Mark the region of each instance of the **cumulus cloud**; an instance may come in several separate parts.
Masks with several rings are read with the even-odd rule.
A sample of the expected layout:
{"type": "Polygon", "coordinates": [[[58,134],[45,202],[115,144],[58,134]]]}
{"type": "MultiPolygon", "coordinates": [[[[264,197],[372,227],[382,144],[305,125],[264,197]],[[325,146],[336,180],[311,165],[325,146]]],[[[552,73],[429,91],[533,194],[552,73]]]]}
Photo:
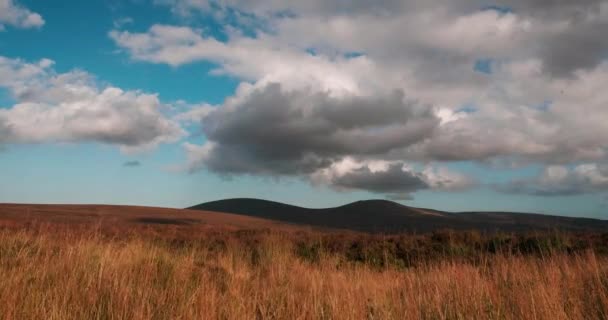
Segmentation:
{"type": "Polygon", "coordinates": [[[387,170],[377,171],[372,171],[369,167],[365,166],[346,173],[343,175],[336,177],[332,181],[334,186],[350,189],[359,189],[384,194],[389,194],[392,198],[396,198],[402,195],[428,188],[428,186],[421,177],[412,172],[402,169],[403,165],[398,163],[388,165],[387,170]]]}
{"type": "Polygon", "coordinates": [[[194,123],[199,124],[207,115],[213,111],[214,107],[208,104],[192,105],[187,105],[186,103],[187,110],[179,113],[175,115],[174,119],[181,122],[188,123],[194,123]]]}
{"type": "Polygon", "coordinates": [[[390,162],[374,160],[383,158],[393,150],[400,150],[430,137],[440,121],[429,107],[407,99],[399,90],[383,96],[332,96],[328,93],[308,90],[288,90],[275,83],[258,87],[249,87],[220,107],[205,108],[202,125],[207,141],[204,145],[184,144],[188,157],[187,169],[191,171],[206,169],[223,175],[246,174],[272,176],[301,176],[317,185],[326,185],[339,190],[363,190],[387,195],[393,199],[411,198],[410,193],[429,188],[440,190],[463,190],[473,185],[472,179],[447,170],[429,167],[419,172],[407,169],[404,162],[396,161],[390,162]],[[352,160],[356,157],[364,160],[352,160]]]}
{"type": "Polygon", "coordinates": [[[26,8],[21,6],[12,0],[0,0],[0,29],[1,31],[4,25],[8,25],[20,28],[38,28],[44,25],[45,21],[38,13],[33,12],[26,8]]]}
{"type": "MultiPolygon", "coordinates": [[[[220,64],[218,72],[231,74],[254,82],[257,88],[277,82],[289,90],[309,89],[327,93],[332,96],[351,95],[369,96],[382,95],[396,89],[422,104],[435,106],[436,117],[441,118],[442,124],[433,138],[410,148],[401,155],[409,159],[429,161],[474,160],[484,161],[501,157],[519,157],[529,162],[550,161],[565,163],[573,161],[596,160],[605,156],[605,143],[598,138],[605,127],[596,121],[606,110],[602,89],[592,94],[598,98],[591,98],[590,89],[601,85],[608,74],[605,61],[590,69],[577,69],[573,77],[553,77],[546,73],[546,61],[528,50],[528,41],[536,42],[541,31],[533,32],[534,37],[518,40],[529,35],[528,29],[538,25],[530,21],[531,15],[499,12],[493,10],[478,10],[447,19],[430,19],[428,28],[414,25],[401,29],[418,30],[411,38],[402,32],[399,41],[412,41],[393,48],[377,34],[365,35],[377,24],[389,23],[369,16],[346,17],[339,25],[342,31],[333,38],[332,28],[315,31],[296,25],[295,30],[312,34],[292,34],[288,25],[306,17],[287,18],[277,22],[277,35],[261,34],[257,39],[237,36],[227,42],[221,42],[190,28],[155,25],[146,33],[112,32],[111,37],[135,59],[177,65],[198,60],[209,60],[220,64]],[[328,54],[311,54],[302,48],[286,42],[288,37],[302,41],[301,47],[323,46],[317,40],[327,40],[339,52],[362,51],[364,55],[353,58],[328,54]],[[473,63],[478,56],[496,56],[492,74],[481,75],[473,71],[473,63]],[[466,104],[476,104],[475,112],[467,114],[457,109],[466,104]],[[587,134],[573,134],[573,128],[587,127],[587,134]],[[591,112],[580,114],[578,108],[581,104],[591,112]],[[359,25],[371,29],[358,30],[359,25]],[[346,47],[342,43],[361,47],[346,47]],[[357,39],[349,38],[357,33],[357,39]],[[428,54],[432,51],[443,54],[428,54]]],[[[525,10],[522,4],[516,2],[513,7],[525,10]]],[[[406,19],[408,23],[417,23],[415,19],[406,19]]],[[[554,28],[541,24],[537,28],[554,28]]],[[[311,26],[323,25],[321,21],[311,26]]]]}
{"type": "Polygon", "coordinates": [[[271,39],[262,40],[236,36],[229,42],[222,42],[214,38],[203,35],[201,31],[186,27],[163,25],[152,25],[146,33],[136,33],[114,30],[109,33],[110,37],[134,59],[156,63],[164,63],[174,66],[178,66],[201,60],[211,61],[218,64],[218,68],[212,72],[217,75],[227,74],[255,82],[261,85],[276,82],[289,89],[298,89],[305,87],[321,91],[330,91],[334,94],[363,91],[371,93],[386,88],[390,75],[381,80],[374,77],[363,83],[359,82],[363,76],[375,73],[373,62],[365,57],[349,58],[338,56],[312,55],[297,47],[278,44],[274,46],[271,39]]]}
{"type": "Polygon", "coordinates": [[[255,88],[221,107],[213,110],[202,120],[202,129],[211,145],[200,162],[207,168],[220,173],[241,173],[279,175],[307,174],[328,166],[335,161],[350,155],[370,156],[386,154],[392,150],[406,147],[430,136],[439,121],[430,109],[408,100],[399,91],[383,96],[362,97],[356,96],[332,97],[327,93],[304,90],[291,91],[283,89],[280,84],[270,84],[260,88],[255,88]]]}
{"type": "Polygon", "coordinates": [[[518,56],[535,57],[542,59],[547,72],[557,75],[566,75],[577,69],[592,68],[604,59],[607,47],[602,33],[608,21],[608,3],[604,0],[568,1],[531,1],[513,0],[501,1],[500,6],[490,7],[486,1],[476,0],[437,1],[395,0],[366,2],[320,1],[276,1],[268,0],[252,1],[230,0],[209,1],[199,0],[170,0],[161,3],[171,6],[175,12],[234,10],[250,13],[266,21],[279,36],[294,43],[300,41],[302,46],[331,47],[342,50],[362,50],[382,55],[386,58],[397,59],[405,53],[409,55],[421,55],[426,60],[447,59],[453,62],[459,60],[470,60],[472,55],[506,57],[518,56]],[[392,38],[390,42],[384,41],[387,34],[400,35],[392,38]],[[288,17],[277,13],[292,12],[288,17]],[[439,48],[442,52],[434,53],[439,48]]]}
{"type": "Polygon", "coordinates": [[[176,142],[184,133],[178,123],[161,113],[162,105],[155,94],[148,94],[137,91],[127,91],[111,86],[100,86],[90,74],[82,71],[72,71],[65,73],[57,73],[52,70],[52,61],[44,59],[36,63],[28,63],[21,60],[0,57],[0,86],[8,90],[17,103],[8,109],[0,109],[0,143],[88,142],[98,142],[119,146],[124,152],[134,152],[152,148],[162,143],[176,142]]]}
{"type": "MultiPolygon", "coordinates": [[[[608,26],[608,0],[566,1],[503,0],[500,7],[489,7],[486,1],[455,0],[449,1],[388,0],[367,2],[319,1],[164,0],[157,3],[170,6],[178,14],[212,13],[215,19],[228,19],[226,12],[239,12],[259,20],[259,24],[238,25],[238,20],[224,30],[227,40],[220,40],[207,32],[185,26],[154,25],[144,32],[114,30],[108,35],[134,60],[178,66],[202,60],[218,64],[214,74],[228,74],[243,80],[236,93],[221,105],[201,109],[181,118],[200,120],[207,141],[202,145],[187,144],[189,170],[207,169],[224,174],[291,175],[313,178],[349,158],[360,160],[426,164],[435,162],[468,161],[573,166],[582,163],[606,162],[608,146],[602,137],[607,136],[608,92],[603,88],[608,80],[608,41],[602,33],[608,26]],[[475,66],[480,60],[492,66],[487,73],[475,72],[475,66]]],[[[378,173],[362,165],[339,179],[325,180],[327,185],[375,190],[374,183],[389,182],[387,173],[401,177],[403,190],[385,191],[393,196],[408,194],[406,172],[398,172],[396,165],[378,173]]],[[[409,177],[420,178],[426,188],[457,190],[473,185],[472,179],[433,167],[409,177]]],[[[521,184],[540,185],[531,180],[521,184]]]]}
{"type": "Polygon", "coordinates": [[[603,121],[608,115],[607,103],[608,95],[601,88],[601,84],[608,79],[608,63],[604,62],[592,70],[578,72],[576,78],[550,79],[541,74],[538,61],[500,67],[497,71],[502,79],[499,89],[486,92],[486,96],[478,100],[479,109],[469,114],[464,114],[455,121],[450,121],[444,124],[434,138],[418,146],[412,153],[435,160],[484,160],[509,157],[529,163],[564,164],[591,161],[601,161],[606,158],[607,145],[602,137],[608,133],[603,121]]]}
{"type": "Polygon", "coordinates": [[[370,160],[357,160],[348,156],[326,168],[316,171],[309,177],[314,184],[328,185],[338,190],[364,190],[386,195],[389,199],[402,200],[408,200],[412,199],[411,193],[422,190],[429,189],[441,191],[449,191],[466,190],[474,187],[476,183],[472,178],[457,172],[452,171],[444,167],[428,164],[422,169],[417,170],[411,165],[402,161],[370,160]]]}
{"type": "Polygon", "coordinates": [[[426,182],[431,189],[445,191],[458,191],[470,189],[476,186],[477,182],[474,178],[464,174],[450,170],[445,167],[429,165],[426,165],[424,169],[421,173],[425,182],[426,182]]]}
{"type": "Polygon", "coordinates": [[[608,191],[608,165],[604,164],[589,163],[577,165],[572,168],[562,166],[547,166],[540,175],[533,179],[522,179],[513,181],[505,185],[498,185],[497,189],[504,192],[518,194],[524,194],[542,196],[564,196],[603,192],[608,191]]]}

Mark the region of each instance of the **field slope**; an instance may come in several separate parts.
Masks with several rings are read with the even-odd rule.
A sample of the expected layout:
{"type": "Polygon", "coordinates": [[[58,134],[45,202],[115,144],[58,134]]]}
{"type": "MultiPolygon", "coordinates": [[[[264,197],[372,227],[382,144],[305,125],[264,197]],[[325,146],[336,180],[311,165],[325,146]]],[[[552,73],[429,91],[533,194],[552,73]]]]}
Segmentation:
{"type": "Polygon", "coordinates": [[[112,205],[74,205],[52,204],[0,204],[0,227],[13,227],[17,228],[30,225],[53,224],[65,224],[77,226],[85,226],[95,225],[105,229],[112,228],[130,231],[139,229],[154,228],[160,229],[177,228],[190,233],[210,229],[218,231],[227,230],[254,229],[275,229],[279,230],[294,227],[278,222],[254,217],[225,213],[194,210],[136,206],[112,205]]]}
{"type": "MultiPolygon", "coordinates": [[[[220,202],[261,210],[268,219],[219,212],[145,207],[95,205],[0,205],[0,319],[235,319],[446,319],[608,319],[608,233],[580,233],[541,232],[500,234],[471,231],[438,231],[426,234],[376,234],[302,227],[312,223],[362,229],[371,218],[379,226],[406,221],[421,225],[423,221],[429,225],[474,226],[475,220],[498,221],[506,217],[520,221],[531,215],[505,214],[458,214],[411,208],[384,201],[360,202],[336,208],[314,210],[254,200],[220,202]]],[[[217,202],[208,209],[220,209],[217,202]]]]}

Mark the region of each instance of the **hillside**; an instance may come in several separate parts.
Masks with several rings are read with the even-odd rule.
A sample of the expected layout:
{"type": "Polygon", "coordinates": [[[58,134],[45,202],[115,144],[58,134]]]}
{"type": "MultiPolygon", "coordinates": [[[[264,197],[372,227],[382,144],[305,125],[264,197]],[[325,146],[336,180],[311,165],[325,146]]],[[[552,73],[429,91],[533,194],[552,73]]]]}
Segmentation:
{"type": "Polygon", "coordinates": [[[0,204],[0,227],[17,227],[36,224],[96,225],[105,228],[127,231],[142,229],[169,230],[180,230],[185,234],[191,234],[206,230],[234,230],[251,229],[298,230],[314,228],[386,233],[409,232],[426,232],[442,229],[493,231],[521,231],[558,229],[572,231],[608,231],[608,221],[584,218],[578,218],[522,213],[496,212],[467,212],[457,213],[409,207],[394,202],[383,200],[360,201],[333,208],[313,209],[258,199],[228,199],[206,203],[186,209],[177,209],[135,206],[100,205],[53,205],[31,204],[0,204]]]}
{"type": "Polygon", "coordinates": [[[73,228],[92,226],[97,226],[106,230],[113,229],[119,232],[135,232],[139,230],[153,229],[161,231],[166,230],[179,230],[186,234],[191,234],[210,229],[216,231],[250,229],[284,229],[292,227],[283,223],[259,218],[233,214],[195,210],[163,208],[138,206],[110,205],[74,205],[52,204],[0,204],[0,228],[17,228],[39,225],[66,225],[73,228]]]}
{"type": "Polygon", "coordinates": [[[290,223],[349,230],[372,232],[426,232],[441,229],[474,229],[482,231],[514,231],[547,230],[554,229],[576,231],[608,231],[608,221],[604,220],[523,213],[497,212],[468,212],[456,213],[410,207],[394,202],[385,200],[375,200],[359,201],[338,207],[318,209],[305,208],[266,200],[241,198],[215,201],[194,206],[188,209],[223,212],[249,216],[290,223]]]}

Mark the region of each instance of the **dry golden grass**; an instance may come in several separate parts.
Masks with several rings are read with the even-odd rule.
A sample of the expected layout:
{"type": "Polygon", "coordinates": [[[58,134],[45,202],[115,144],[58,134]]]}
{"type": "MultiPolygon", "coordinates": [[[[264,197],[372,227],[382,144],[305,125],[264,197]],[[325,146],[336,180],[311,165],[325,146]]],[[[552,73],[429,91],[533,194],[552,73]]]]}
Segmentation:
{"type": "Polygon", "coordinates": [[[409,267],[388,264],[380,266],[367,263],[350,261],[338,253],[321,252],[319,259],[309,260],[298,254],[296,233],[255,231],[255,236],[245,233],[237,234],[227,231],[222,241],[209,237],[173,240],[150,234],[121,236],[105,234],[98,229],[48,226],[43,225],[20,229],[6,228],[0,231],[0,319],[606,319],[608,315],[608,259],[589,250],[574,254],[556,253],[548,256],[481,253],[475,263],[454,259],[435,260],[409,267]]]}

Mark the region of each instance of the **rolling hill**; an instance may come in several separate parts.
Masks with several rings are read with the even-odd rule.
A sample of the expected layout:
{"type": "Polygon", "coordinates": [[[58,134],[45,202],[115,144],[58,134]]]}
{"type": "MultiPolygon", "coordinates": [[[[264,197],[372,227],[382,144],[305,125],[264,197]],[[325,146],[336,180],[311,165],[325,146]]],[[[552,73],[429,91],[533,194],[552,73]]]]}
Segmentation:
{"type": "Polygon", "coordinates": [[[52,225],[65,225],[77,228],[81,226],[97,226],[104,229],[116,229],[122,232],[129,232],[141,229],[155,228],[161,230],[178,229],[185,233],[195,233],[210,229],[218,231],[223,230],[264,229],[285,229],[293,227],[284,223],[258,218],[226,213],[182,209],[136,206],[114,205],[76,205],[54,204],[0,204],[0,228],[18,228],[31,226],[52,225]]]}
{"type": "Polygon", "coordinates": [[[187,208],[193,210],[200,210],[222,212],[260,218],[293,224],[368,232],[426,232],[441,229],[452,229],[463,230],[472,229],[491,232],[496,231],[514,231],[547,230],[556,229],[574,231],[608,231],[608,221],[588,218],[580,218],[524,213],[498,212],[448,212],[410,207],[395,202],[384,200],[373,200],[359,201],[333,208],[315,209],[300,207],[277,202],[257,199],[238,198],[209,202],[187,208]]]}
{"type": "Polygon", "coordinates": [[[36,224],[49,224],[98,225],[105,228],[118,228],[126,231],[152,227],[161,230],[175,228],[190,234],[206,230],[239,230],[248,229],[299,230],[306,229],[343,230],[384,233],[417,232],[421,233],[442,229],[493,231],[521,231],[558,229],[572,231],[608,231],[608,221],[604,220],[523,213],[497,212],[463,212],[457,213],[410,207],[386,200],[375,200],[359,201],[337,207],[320,209],[305,208],[277,202],[255,199],[228,199],[205,203],[186,209],[177,209],[150,207],[109,205],[53,205],[31,204],[0,204],[0,227],[21,226],[36,224]]]}

